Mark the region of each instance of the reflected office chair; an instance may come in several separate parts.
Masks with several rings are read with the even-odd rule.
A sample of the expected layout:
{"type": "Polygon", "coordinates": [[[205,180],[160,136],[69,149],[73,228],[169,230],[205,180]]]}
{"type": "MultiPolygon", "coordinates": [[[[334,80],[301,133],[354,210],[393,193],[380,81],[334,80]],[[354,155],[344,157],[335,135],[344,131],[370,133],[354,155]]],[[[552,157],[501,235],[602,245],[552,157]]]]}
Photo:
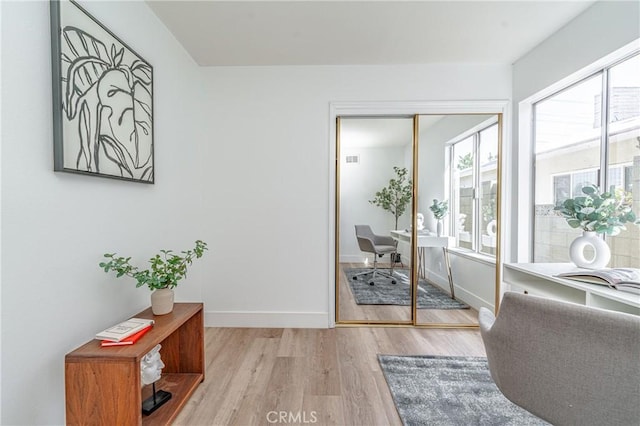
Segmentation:
{"type": "Polygon", "coordinates": [[[380,275],[391,279],[392,284],[397,284],[393,274],[394,256],[397,251],[397,241],[390,236],[377,235],[373,233],[369,225],[355,225],[356,238],[361,251],[374,254],[374,262],[373,269],[358,273],[351,278],[356,281],[359,276],[370,275],[369,285],[374,285],[374,281],[377,275],[380,275]],[[386,254],[391,254],[390,265],[391,263],[390,273],[382,271],[377,267],[377,259],[386,254]]]}

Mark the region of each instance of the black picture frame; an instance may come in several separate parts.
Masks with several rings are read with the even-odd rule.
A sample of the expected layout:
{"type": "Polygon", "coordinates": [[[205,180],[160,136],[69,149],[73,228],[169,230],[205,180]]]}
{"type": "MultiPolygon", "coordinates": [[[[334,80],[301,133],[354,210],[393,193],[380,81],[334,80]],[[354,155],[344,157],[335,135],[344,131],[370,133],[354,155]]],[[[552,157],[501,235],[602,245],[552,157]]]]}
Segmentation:
{"type": "Polygon", "coordinates": [[[73,0],[50,0],[52,54],[54,171],[60,171],[153,184],[155,172],[154,166],[153,101],[153,67],[132,49],[73,0]]]}

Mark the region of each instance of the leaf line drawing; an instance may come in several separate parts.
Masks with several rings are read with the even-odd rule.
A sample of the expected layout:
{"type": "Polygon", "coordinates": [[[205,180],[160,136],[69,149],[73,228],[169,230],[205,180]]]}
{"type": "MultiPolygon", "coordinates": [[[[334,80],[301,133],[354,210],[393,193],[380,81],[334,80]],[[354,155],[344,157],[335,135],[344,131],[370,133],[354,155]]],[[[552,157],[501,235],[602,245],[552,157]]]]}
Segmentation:
{"type": "Polygon", "coordinates": [[[61,65],[62,107],[66,130],[78,141],[72,147],[74,151],[72,169],[99,174],[106,174],[153,183],[153,156],[152,67],[132,52],[113,42],[108,45],[97,37],[76,26],[66,25],[61,30],[61,65]]]}

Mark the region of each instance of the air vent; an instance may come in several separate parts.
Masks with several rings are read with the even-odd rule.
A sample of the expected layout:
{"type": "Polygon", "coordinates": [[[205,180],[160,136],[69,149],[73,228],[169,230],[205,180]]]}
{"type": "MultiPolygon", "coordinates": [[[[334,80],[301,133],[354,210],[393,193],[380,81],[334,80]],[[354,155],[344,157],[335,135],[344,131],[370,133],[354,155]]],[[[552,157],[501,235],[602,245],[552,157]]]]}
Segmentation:
{"type": "Polygon", "coordinates": [[[346,162],[347,164],[351,163],[355,164],[359,163],[359,156],[357,155],[349,155],[347,156],[346,157],[346,162]]]}

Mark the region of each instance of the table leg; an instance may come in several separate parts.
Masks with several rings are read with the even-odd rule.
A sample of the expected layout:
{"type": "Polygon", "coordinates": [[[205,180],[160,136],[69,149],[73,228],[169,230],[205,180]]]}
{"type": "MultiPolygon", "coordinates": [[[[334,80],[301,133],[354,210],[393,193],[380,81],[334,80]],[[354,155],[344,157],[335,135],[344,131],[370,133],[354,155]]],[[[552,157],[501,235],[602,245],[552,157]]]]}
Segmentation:
{"type": "Polygon", "coordinates": [[[443,254],[445,261],[445,265],[446,265],[449,284],[450,286],[451,298],[455,300],[454,284],[453,283],[452,275],[448,251],[446,247],[443,247],[443,254]]]}
{"type": "Polygon", "coordinates": [[[425,279],[426,279],[426,263],[425,248],[423,247],[418,247],[418,277],[425,279]]]}

